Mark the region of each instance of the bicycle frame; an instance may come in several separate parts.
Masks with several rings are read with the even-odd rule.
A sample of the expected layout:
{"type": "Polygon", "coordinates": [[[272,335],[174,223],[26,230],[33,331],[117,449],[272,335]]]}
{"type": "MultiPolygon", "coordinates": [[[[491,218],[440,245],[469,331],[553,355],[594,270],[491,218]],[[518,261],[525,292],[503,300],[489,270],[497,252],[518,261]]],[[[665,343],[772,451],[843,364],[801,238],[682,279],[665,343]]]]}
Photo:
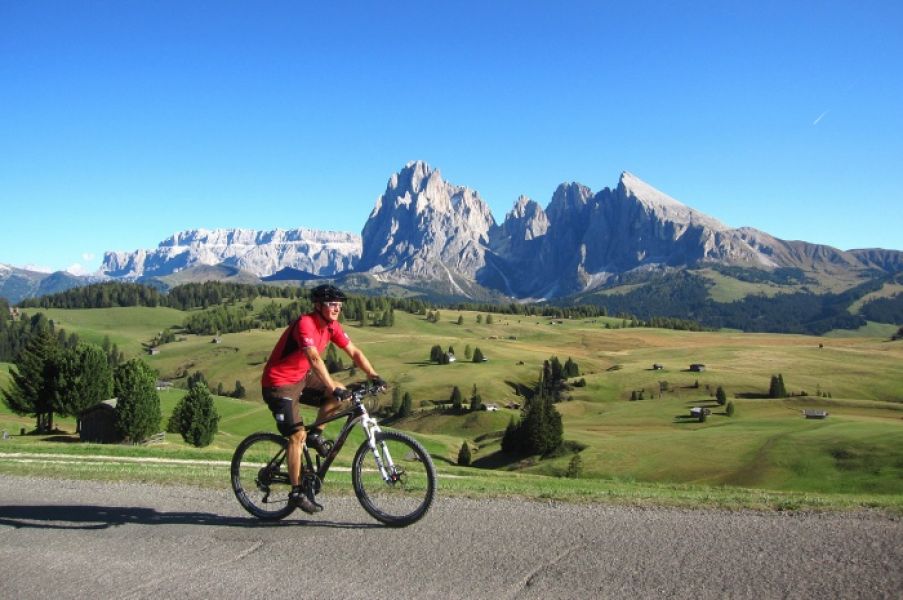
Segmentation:
{"type": "MultiPolygon", "coordinates": [[[[347,440],[354,427],[359,424],[365,431],[370,449],[374,452],[383,479],[387,481],[391,480],[376,448],[376,434],[381,431],[376,419],[371,417],[362,402],[361,397],[365,394],[356,390],[353,394],[353,405],[350,413],[341,413],[316,420],[309,428],[312,429],[340,419],[347,416],[347,419],[329,452],[322,459],[317,453],[315,469],[308,447],[305,445],[303,450],[305,466],[305,471],[316,474],[320,482],[324,480],[329,468],[347,440]]],[[[389,456],[389,469],[394,470],[389,456]]]]}

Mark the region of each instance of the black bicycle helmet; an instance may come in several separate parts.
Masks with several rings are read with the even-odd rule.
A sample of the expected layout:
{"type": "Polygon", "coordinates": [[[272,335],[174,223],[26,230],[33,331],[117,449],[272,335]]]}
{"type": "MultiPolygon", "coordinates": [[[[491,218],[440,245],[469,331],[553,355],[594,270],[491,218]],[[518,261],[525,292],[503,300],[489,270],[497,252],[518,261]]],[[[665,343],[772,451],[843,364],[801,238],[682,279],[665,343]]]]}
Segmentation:
{"type": "Polygon", "coordinates": [[[330,284],[324,284],[315,287],[310,291],[310,300],[315,303],[337,301],[343,302],[347,300],[347,296],[338,288],[330,284]]]}

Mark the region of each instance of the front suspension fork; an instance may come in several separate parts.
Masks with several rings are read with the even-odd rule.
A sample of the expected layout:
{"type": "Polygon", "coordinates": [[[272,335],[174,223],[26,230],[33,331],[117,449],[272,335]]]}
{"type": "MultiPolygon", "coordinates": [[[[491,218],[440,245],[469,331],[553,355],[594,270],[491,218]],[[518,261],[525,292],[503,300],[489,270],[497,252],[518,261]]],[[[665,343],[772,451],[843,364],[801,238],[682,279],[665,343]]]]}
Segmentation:
{"type": "Polygon", "coordinates": [[[377,442],[376,435],[381,431],[375,420],[371,419],[367,419],[362,425],[367,433],[368,439],[368,445],[373,455],[381,476],[386,483],[393,483],[396,471],[395,466],[389,453],[387,444],[383,441],[377,442]]]}

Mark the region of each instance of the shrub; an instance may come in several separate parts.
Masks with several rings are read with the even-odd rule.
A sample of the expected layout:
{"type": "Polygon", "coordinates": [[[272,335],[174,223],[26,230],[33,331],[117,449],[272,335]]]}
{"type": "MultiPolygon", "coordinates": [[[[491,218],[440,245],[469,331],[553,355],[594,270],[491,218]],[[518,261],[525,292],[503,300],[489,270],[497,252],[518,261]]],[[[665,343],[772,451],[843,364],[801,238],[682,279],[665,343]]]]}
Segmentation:
{"type": "Polygon", "coordinates": [[[726,412],[727,416],[731,417],[735,414],[735,409],[733,401],[729,401],[726,405],[726,412]]]}
{"type": "Polygon", "coordinates": [[[197,384],[179,401],[172,414],[167,427],[167,432],[180,433],[185,441],[197,447],[205,447],[211,443],[217,430],[219,416],[216,411],[211,394],[205,385],[197,384]]]}

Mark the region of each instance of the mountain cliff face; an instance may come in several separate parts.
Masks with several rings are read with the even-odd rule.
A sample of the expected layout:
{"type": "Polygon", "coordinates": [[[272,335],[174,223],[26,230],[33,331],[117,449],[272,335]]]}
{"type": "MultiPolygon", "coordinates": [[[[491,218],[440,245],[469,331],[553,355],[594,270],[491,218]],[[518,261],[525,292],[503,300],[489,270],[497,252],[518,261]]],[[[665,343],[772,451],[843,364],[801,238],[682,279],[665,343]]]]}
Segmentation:
{"type": "Polygon", "coordinates": [[[514,296],[553,297],[581,292],[603,285],[614,276],[637,269],[690,266],[710,262],[770,268],[778,265],[769,255],[747,242],[741,231],[731,229],[720,222],[681,203],[650,186],[632,174],[624,172],[615,190],[606,188],[595,194],[588,188],[575,182],[559,185],[544,215],[537,206],[530,218],[543,224],[542,233],[531,237],[529,248],[525,246],[517,223],[524,219],[515,211],[510,213],[491,244],[500,269],[511,271],[505,280],[518,282],[510,291],[514,296]]]}
{"type": "Polygon", "coordinates": [[[317,231],[308,229],[261,231],[246,229],[219,229],[213,230],[198,229],[178,233],[160,243],[156,249],[106,253],[100,270],[110,277],[131,278],[168,275],[195,265],[212,265],[223,264],[262,276],[268,276],[285,269],[292,269],[318,275],[329,276],[354,269],[360,256],[361,244],[360,237],[350,233],[317,231]]]}
{"type": "Polygon", "coordinates": [[[485,250],[489,242],[489,235],[495,223],[488,207],[475,190],[446,183],[438,170],[420,161],[408,163],[399,173],[392,175],[385,191],[379,198],[362,232],[362,255],[357,269],[368,271],[381,280],[402,283],[425,281],[440,284],[447,292],[467,295],[469,286],[475,282],[474,274],[485,266],[485,250]]]}

